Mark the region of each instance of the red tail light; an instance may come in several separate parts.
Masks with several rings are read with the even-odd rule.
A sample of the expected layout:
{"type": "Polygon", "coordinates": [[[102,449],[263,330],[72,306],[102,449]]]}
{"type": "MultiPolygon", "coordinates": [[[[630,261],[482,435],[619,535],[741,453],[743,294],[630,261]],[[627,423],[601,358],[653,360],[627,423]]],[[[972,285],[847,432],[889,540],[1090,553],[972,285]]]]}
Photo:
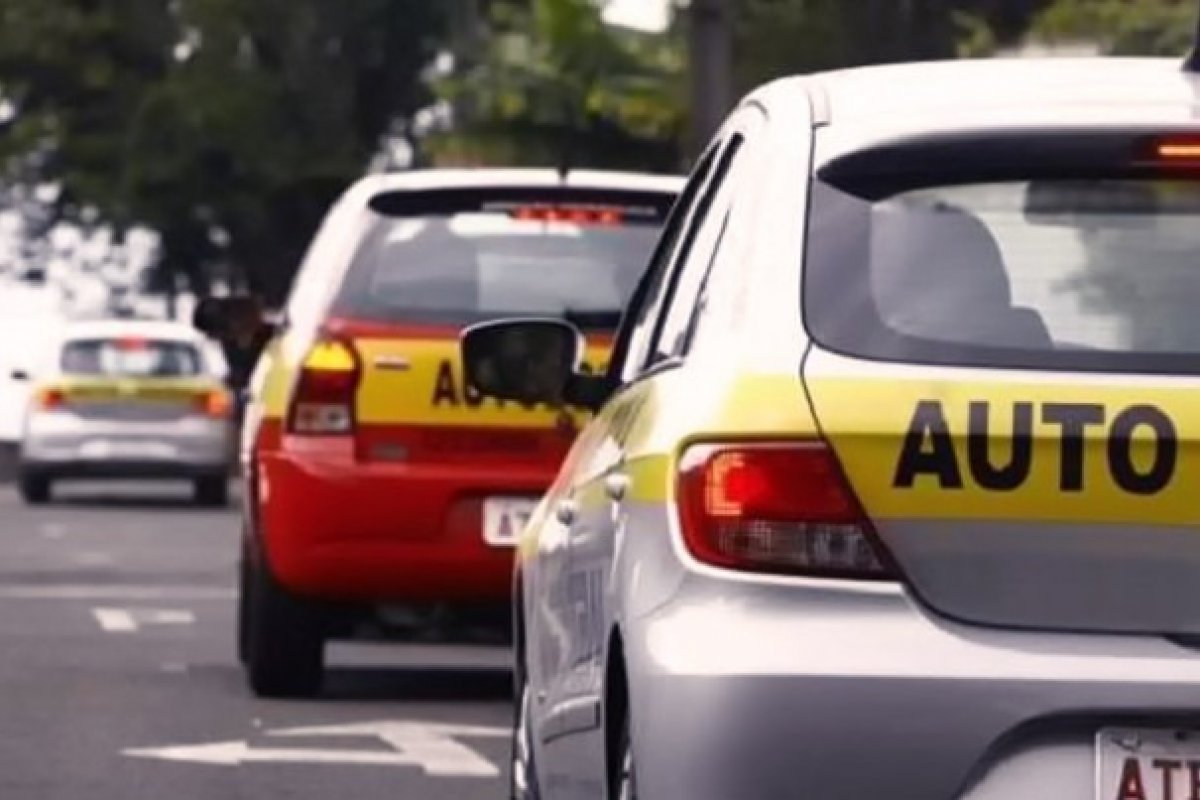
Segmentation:
{"type": "Polygon", "coordinates": [[[353,434],[355,425],[354,407],[357,390],[361,377],[361,360],[352,342],[323,335],[312,347],[303,363],[292,402],[288,428],[293,434],[329,436],[353,434]]]}
{"type": "Polygon", "coordinates": [[[42,410],[49,411],[57,409],[65,405],[66,401],[66,394],[61,388],[53,387],[45,387],[40,389],[36,392],[34,400],[37,407],[42,410]]]}
{"type": "Polygon", "coordinates": [[[698,445],[685,452],[679,480],[680,509],[684,540],[691,553],[700,561],[721,567],[758,572],[878,579],[893,577],[883,550],[830,449],[820,441],[772,444],[751,443],[698,445]]]}

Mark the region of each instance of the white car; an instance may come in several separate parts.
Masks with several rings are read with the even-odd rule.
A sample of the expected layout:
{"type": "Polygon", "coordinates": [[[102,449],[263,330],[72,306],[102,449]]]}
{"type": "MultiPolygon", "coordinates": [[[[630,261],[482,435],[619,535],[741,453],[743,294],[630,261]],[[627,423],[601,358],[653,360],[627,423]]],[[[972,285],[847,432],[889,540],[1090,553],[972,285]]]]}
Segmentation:
{"type": "Polygon", "coordinates": [[[18,465],[20,491],[28,503],[48,502],[54,481],[71,478],[186,479],[192,482],[197,503],[222,506],[226,503],[234,402],[224,384],[225,365],[218,350],[188,326],[170,323],[120,320],[70,324],[53,342],[36,372],[25,418],[18,465]]]}

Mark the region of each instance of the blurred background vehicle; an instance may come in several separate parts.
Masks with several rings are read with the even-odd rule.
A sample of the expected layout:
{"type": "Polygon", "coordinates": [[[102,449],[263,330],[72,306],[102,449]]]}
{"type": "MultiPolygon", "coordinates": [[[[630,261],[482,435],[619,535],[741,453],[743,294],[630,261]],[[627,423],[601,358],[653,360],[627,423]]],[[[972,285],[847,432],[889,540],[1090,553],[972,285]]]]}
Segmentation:
{"type": "Polygon", "coordinates": [[[27,406],[17,468],[21,494],[30,504],[49,501],[55,481],[76,478],[186,479],[192,483],[195,501],[205,505],[226,504],[230,456],[232,399],[223,382],[225,370],[218,351],[189,327],[175,323],[122,321],[74,323],[61,330],[32,372],[14,372],[14,380],[32,383],[31,397],[27,406]]]}
{"type": "MultiPolygon", "coordinates": [[[[647,261],[682,179],[667,176],[542,170],[439,170],[367,178],[351,187],[330,213],[314,240],[249,388],[242,441],[245,534],[240,575],[239,649],[253,690],[267,696],[311,695],[321,686],[325,640],[354,634],[354,622],[396,608],[409,615],[479,615],[500,627],[507,626],[512,550],[517,534],[572,443],[577,420],[558,409],[489,403],[463,386],[457,342],[463,328],[507,313],[572,320],[593,335],[589,367],[601,371],[608,340],[647,261]]],[[[201,303],[196,322],[220,336],[253,304],[233,298],[201,303]]]]}

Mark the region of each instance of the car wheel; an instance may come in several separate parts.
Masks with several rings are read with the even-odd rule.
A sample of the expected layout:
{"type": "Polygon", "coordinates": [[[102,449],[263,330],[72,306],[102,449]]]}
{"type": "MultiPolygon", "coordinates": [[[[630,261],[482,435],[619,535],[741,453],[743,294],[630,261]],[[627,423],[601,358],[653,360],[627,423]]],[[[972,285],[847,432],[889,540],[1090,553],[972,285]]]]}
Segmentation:
{"type": "Polygon", "coordinates": [[[208,507],[222,507],[228,504],[228,478],[223,474],[202,477],[195,479],[193,486],[194,499],[197,504],[208,507]]]}
{"type": "Polygon", "coordinates": [[[628,716],[624,722],[620,741],[619,758],[617,766],[617,774],[614,781],[615,791],[613,795],[614,800],[637,800],[636,772],[628,716]]]}
{"type": "Polygon", "coordinates": [[[19,480],[19,489],[22,499],[27,503],[33,505],[41,505],[50,501],[52,492],[52,481],[48,476],[27,474],[21,476],[19,480]]]}
{"type": "Polygon", "coordinates": [[[534,759],[531,715],[531,692],[527,681],[521,675],[516,693],[515,718],[512,740],[510,779],[510,797],[514,800],[540,800],[540,793],[534,759]]]}
{"type": "Polygon", "coordinates": [[[311,698],[320,690],[324,668],[324,631],[319,613],[313,604],[292,594],[279,584],[265,567],[249,565],[247,569],[246,607],[247,634],[245,644],[245,665],[250,688],[257,696],[271,698],[311,698]]]}

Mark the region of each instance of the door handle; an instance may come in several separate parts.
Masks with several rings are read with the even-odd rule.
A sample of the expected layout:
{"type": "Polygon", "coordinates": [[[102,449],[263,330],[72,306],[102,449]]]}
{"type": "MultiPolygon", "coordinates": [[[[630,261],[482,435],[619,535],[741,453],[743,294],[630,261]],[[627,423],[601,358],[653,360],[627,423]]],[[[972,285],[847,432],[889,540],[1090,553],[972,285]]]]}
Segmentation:
{"type": "Polygon", "coordinates": [[[605,477],[605,491],[610,500],[616,502],[620,502],[624,500],[627,494],[630,482],[629,478],[626,474],[618,472],[614,472],[605,477]]]}
{"type": "Polygon", "coordinates": [[[564,499],[557,505],[555,513],[557,520],[562,524],[568,526],[573,525],[578,516],[578,506],[572,499],[564,499]]]}

